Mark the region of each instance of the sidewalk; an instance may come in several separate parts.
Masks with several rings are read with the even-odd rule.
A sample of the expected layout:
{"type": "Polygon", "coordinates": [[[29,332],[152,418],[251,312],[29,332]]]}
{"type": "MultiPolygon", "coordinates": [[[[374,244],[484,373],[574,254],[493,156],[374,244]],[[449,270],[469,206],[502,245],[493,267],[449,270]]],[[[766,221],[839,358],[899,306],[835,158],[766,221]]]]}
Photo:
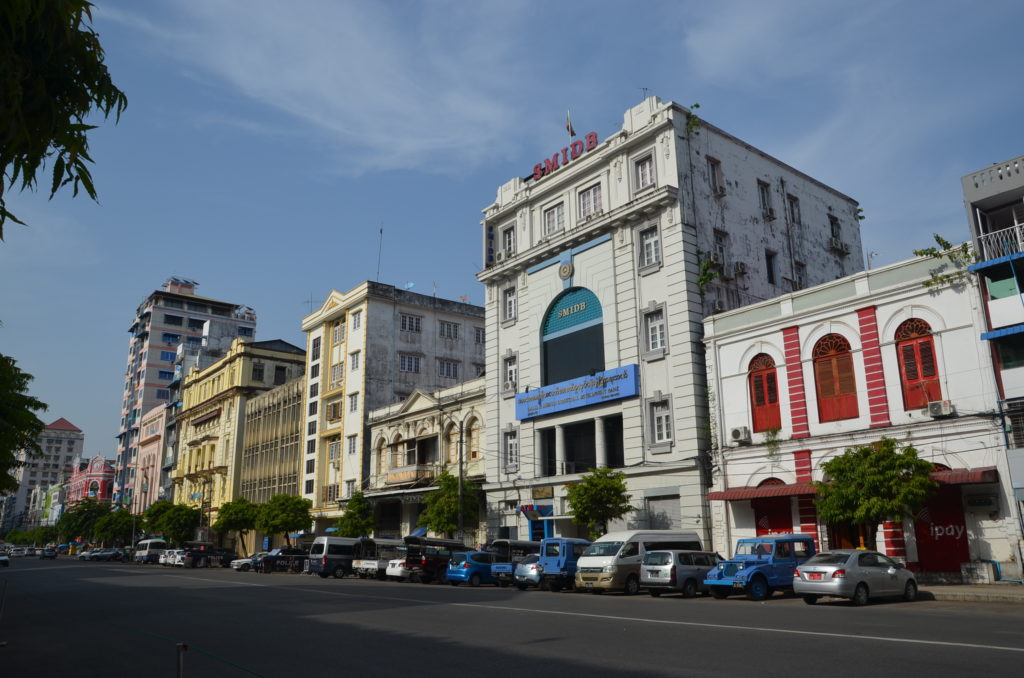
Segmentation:
{"type": "Polygon", "coordinates": [[[919,599],[926,600],[976,602],[1024,603],[1024,584],[1009,582],[999,582],[992,584],[979,584],[961,585],[931,584],[926,586],[922,585],[919,589],[919,599]]]}

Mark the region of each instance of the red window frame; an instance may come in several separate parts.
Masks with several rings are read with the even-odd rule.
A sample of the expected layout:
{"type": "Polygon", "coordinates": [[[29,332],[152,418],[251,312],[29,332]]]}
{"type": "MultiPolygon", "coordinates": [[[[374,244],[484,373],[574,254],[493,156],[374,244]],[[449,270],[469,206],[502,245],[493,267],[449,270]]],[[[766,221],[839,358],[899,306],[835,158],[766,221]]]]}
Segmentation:
{"type": "Polygon", "coordinates": [[[748,379],[753,428],[753,432],[761,432],[781,428],[781,415],[778,394],[778,382],[775,362],[769,355],[761,353],[755,356],[751,361],[748,368],[749,374],[748,379]]]}
{"type": "Polygon", "coordinates": [[[826,422],[857,418],[859,414],[859,410],[852,352],[849,342],[839,334],[828,334],[818,341],[813,352],[813,364],[818,407],[819,421],[826,422]]]}
{"type": "Polygon", "coordinates": [[[935,348],[930,326],[921,319],[913,318],[901,324],[895,334],[897,354],[905,410],[924,409],[930,401],[942,400],[941,387],[937,368],[935,348]]]}

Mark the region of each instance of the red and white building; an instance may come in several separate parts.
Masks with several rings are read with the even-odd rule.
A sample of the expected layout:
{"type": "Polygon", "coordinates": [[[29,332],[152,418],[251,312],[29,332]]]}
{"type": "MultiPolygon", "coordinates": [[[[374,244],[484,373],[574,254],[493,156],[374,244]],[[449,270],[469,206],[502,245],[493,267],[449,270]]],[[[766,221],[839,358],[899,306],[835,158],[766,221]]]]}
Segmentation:
{"type": "Polygon", "coordinates": [[[112,499],[114,479],[115,474],[113,461],[102,456],[97,455],[86,461],[79,463],[77,468],[72,474],[67,484],[67,490],[65,505],[69,506],[84,499],[91,499],[103,503],[109,503],[112,499]]]}
{"type": "Polygon", "coordinates": [[[718,437],[712,457],[713,485],[709,494],[714,547],[725,554],[739,537],[786,532],[812,533],[820,548],[858,546],[860,539],[851,526],[822,524],[815,509],[813,481],[823,481],[822,464],[851,447],[890,437],[914,446],[922,458],[934,463],[939,490],[915,517],[883,523],[876,534],[878,548],[924,572],[960,573],[962,563],[998,560],[1005,576],[1020,569],[1018,551],[1021,533],[1010,483],[996,386],[988,346],[978,340],[984,319],[975,276],[937,287],[923,287],[938,263],[931,259],[915,259],[851,276],[704,320],[713,435],[718,437]]]}

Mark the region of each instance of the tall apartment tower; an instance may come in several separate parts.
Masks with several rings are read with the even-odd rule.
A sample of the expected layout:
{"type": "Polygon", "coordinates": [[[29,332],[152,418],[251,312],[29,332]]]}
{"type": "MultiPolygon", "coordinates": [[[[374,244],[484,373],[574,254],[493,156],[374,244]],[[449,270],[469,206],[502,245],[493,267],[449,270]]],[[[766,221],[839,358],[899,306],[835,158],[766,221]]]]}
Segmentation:
{"type": "Polygon", "coordinates": [[[578,534],[565,501],[565,486],[593,467],[622,468],[636,509],[624,522],[629,526],[687,528],[709,536],[705,495],[708,478],[709,425],[701,324],[704,316],[761,301],[863,270],[857,202],[699,118],[682,106],[653,97],[626,111],[621,129],[602,141],[595,132],[582,135],[498,188],[496,200],[483,210],[483,270],[477,277],[486,286],[487,378],[486,448],[488,501],[493,510],[489,535],[525,538],[578,534]],[[529,511],[506,510],[515,504],[530,504],[529,511]]]}
{"type": "Polygon", "coordinates": [[[43,456],[29,459],[24,450],[17,452],[16,459],[24,464],[13,471],[19,490],[0,499],[0,533],[15,528],[28,529],[35,527],[28,511],[30,495],[36,490],[45,491],[48,487],[67,481],[75,469],[74,464],[79,457],[84,457],[84,433],[65,418],[61,418],[47,425],[37,440],[43,456]]]}
{"type": "Polygon", "coordinates": [[[429,393],[483,375],[485,354],[484,309],[474,305],[401,290],[386,284],[368,281],[345,293],[332,291],[319,309],[305,318],[301,326],[307,337],[307,379],[300,492],[312,501],[316,532],[321,533],[341,515],[345,502],[356,489],[364,489],[370,472],[368,433],[366,412],[404,400],[415,388],[429,393]]]}
{"type": "Polygon", "coordinates": [[[195,295],[196,281],[171,277],[139,305],[129,330],[130,336],[115,467],[115,501],[131,505],[135,479],[135,466],[139,449],[141,417],[158,404],[170,405],[170,385],[175,377],[174,369],[179,345],[198,347],[202,345],[205,325],[211,321],[219,321],[233,325],[238,336],[251,340],[255,337],[256,315],[251,308],[195,295]]]}

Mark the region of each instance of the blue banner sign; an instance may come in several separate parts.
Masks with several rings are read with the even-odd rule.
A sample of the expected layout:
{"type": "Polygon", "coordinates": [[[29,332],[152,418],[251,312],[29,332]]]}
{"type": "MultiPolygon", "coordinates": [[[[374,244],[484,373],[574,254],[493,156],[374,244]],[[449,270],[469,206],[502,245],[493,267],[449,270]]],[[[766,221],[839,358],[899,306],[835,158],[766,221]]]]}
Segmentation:
{"type": "Polygon", "coordinates": [[[516,416],[520,421],[567,410],[626,398],[638,395],[638,364],[632,364],[610,370],[545,386],[516,395],[516,416]]]}

